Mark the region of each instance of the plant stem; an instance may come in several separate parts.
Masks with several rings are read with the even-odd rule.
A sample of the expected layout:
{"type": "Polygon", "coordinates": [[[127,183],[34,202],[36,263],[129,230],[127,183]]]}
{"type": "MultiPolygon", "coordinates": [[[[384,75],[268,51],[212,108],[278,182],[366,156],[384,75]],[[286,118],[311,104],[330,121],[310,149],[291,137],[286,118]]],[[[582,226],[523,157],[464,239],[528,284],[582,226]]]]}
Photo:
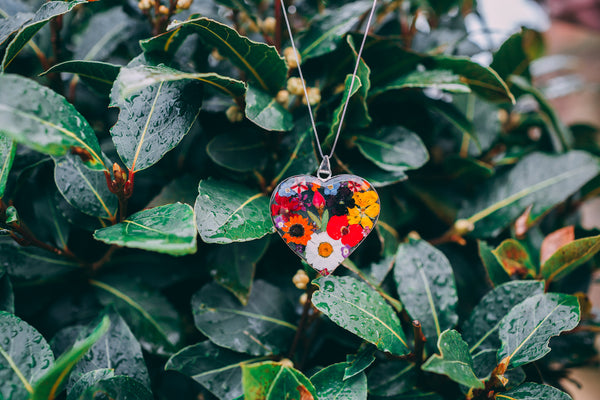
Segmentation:
{"type": "Polygon", "coordinates": [[[282,13],[281,4],[280,0],[274,0],[274,10],[276,23],[275,30],[275,46],[277,50],[281,53],[282,39],[282,13]]]}
{"type": "Polygon", "coordinates": [[[307,298],[305,303],[303,309],[300,321],[293,340],[292,344],[288,353],[288,358],[292,358],[296,351],[300,338],[304,331],[306,327],[309,314],[310,310],[312,306],[311,300],[313,294],[316,289],[316,286],[310,285],[306,290],[307,298]]]}
{"type": "Polygon", "coordinates": [[[427,338],[423,335],[421,323],[417,320],[413,320],[412,322],[414,337],[414,352],[415,362],[418,369],[423,362],[423,356],[424,346],[427,338]]]}
{"type": "Polygon", "coordinates": [[[110,260],[114,252],[120,248],[120,246],[114,245],[112,245],[100,259],[93,263],[90,266],[92,273],[96,273],[100,268],[110,260]]]}

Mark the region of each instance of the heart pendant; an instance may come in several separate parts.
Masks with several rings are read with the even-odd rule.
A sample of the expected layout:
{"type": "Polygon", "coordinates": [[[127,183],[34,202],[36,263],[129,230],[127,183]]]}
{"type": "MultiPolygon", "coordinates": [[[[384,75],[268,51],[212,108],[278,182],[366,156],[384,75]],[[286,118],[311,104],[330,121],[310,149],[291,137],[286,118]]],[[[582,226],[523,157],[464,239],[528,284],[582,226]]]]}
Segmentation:
{"type": "Polygon", "coordinates": [[[273,192],[270,203],[271,216],[277,232],[291,249],[322,275],[330,274],[354,251],[373,229],[378,219],[380,211],[379,197],[372,185],[362,178],[354,175],[344,174],[324,180],[308,175],[300,175],[287,178],[278,185],[273,192]]]}

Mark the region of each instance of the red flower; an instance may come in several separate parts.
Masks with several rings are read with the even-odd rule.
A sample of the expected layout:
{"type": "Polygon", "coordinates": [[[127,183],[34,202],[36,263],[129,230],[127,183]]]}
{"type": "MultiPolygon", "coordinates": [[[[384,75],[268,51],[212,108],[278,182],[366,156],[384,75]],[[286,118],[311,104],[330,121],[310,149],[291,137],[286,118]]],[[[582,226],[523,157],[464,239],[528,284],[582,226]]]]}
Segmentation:
{"type": "Polygon", "coordinates": [[[275,204],[271,204],[271,215],[280,215],[287,221],[291,212],[301,210],[302,208],[302,204],[297,197],[288,197],[280,196],[276,192],[275,197],[275,204]]]}
{"type": "Polygon", "coordinates": [[[313,201],[312,200],[313,204],[316,208],[323,208],[325,205],[325,200],[323,196],[317,191],[314,192],[313,201]]]}
{"type": "Polygon", "coordinates": [[[327,227],[327,232],[330,237],[335,240],[341,239],[342,244],[353,247],[359,244],[363,238],[363,228],[358,224],[349,225],[347,215],[342,216],[334,216],[330,217],[327,227]]]}

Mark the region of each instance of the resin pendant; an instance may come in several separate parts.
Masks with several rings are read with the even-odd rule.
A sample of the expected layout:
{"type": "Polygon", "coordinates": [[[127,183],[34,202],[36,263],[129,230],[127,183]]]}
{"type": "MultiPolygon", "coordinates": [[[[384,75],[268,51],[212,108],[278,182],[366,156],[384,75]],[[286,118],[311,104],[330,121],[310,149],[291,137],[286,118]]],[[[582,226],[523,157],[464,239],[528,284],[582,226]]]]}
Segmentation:
{"type": "Polygon", "coordinates": [[[270,204],[271,216],[276,230],[291,249],[322,275],[327,275],[333,272],[360,244],[374,228],[380,213],[379,197],[372,185],[362,178],[354,175],[344,174],[325,179],[307,175],[299,175],[288,178],[280,183],[273,192],[270,204]]]}

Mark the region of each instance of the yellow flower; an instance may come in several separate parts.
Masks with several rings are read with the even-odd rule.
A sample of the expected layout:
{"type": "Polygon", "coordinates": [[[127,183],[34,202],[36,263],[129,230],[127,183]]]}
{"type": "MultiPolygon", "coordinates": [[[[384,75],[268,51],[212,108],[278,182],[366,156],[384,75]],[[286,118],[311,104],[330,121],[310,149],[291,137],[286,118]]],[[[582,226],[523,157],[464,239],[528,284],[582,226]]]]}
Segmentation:
{"type": "Polygon", "coordinates": [[[356,206],[348,209],[348,220],[349,224],[359,224],[366,228],[372,229],[373,225],[372,219],[376,219],[380,212],[380,206],[377,202],[379,197],[375,191],[369,191],[365,192],[354,192],[353,197],[356,206]]]}

